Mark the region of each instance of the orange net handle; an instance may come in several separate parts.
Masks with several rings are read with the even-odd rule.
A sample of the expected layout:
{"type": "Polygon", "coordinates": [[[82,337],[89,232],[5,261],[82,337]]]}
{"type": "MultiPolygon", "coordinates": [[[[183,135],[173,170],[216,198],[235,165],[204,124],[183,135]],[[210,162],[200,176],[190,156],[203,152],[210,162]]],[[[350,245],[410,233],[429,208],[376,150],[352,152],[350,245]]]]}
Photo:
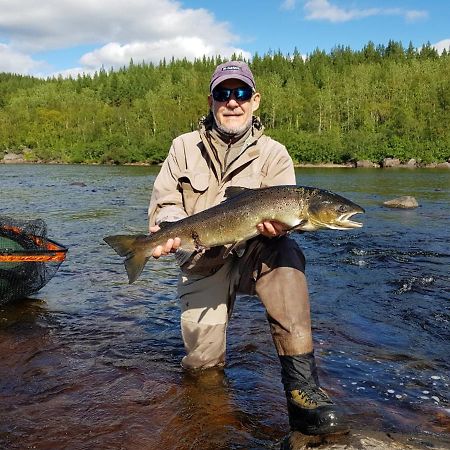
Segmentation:
{"type": "MultiPolygon", "coordinates": [[[[50,240],[41,238],[31,234],[27,234],[37,245],[41,247],[43,251],[29,252],[0,253],[0,262],[20,262],[61,262],[65,260],[67,249],[64,247],[50,240]]],[[[18,234],[23,232],[23,230],[14,226],[4,226],[2,228],[18,234]]]]}
{"type": "Polygon", "coordinates": [[[66,251],[58,251],[60,252],[44,253],[38,254],[8,253],[4,254],[0,253],[0,263],[5,262],[12,263],[10,262],[15,262],[19,263],[24,262],[61,262],[65,260],[66,255],[66,251]]]}

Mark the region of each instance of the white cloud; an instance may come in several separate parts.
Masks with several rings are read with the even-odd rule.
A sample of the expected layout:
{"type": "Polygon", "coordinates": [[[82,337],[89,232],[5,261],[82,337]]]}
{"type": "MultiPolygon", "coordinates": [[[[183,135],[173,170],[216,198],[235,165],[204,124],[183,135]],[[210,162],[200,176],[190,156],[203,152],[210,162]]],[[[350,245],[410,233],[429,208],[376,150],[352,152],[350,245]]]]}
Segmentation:
{"type": "Polygon", "coordinates": [[[9,49],[23,55],[81,46],[89,46],[95,49],[81,57],[80,63],[86,67],[70,69],[76,72],[97,68],[128,64],[131,57],[136,61],[159,62],[163,57],[167,59],[183,57],[190,59],[196,57],[218,55],[229,56],[234,52],[249,57],[248,53],[234,45],[240,38],[231,31],[229,23],[217,21],[212,13],[204,9],[193,9],[185,8],[176,0],[47,0],[22,0],[18,1],[0,0],[0,36],[7,36],[9,49]]]}
{"type": "Polygon", "coordinates": [[[60,48],[70,45],[116,42],[125,42],[137,40],[151,41],[176,36],[200,36],[213,42],[233,41],[234,35],[230,32],[226,23],[218,23],[209,11],[202,9],[186,9],[174,0],[69,0],[43,0],[38,3],[34,0],[22,0],[18,3],[7,0],[0,0],[0,30],[8,34],[11,44],[19,48],[33,50],[46,50],[60,48]]]}
{"type": "Polygon", "coordinates": [[[30,56],[20,52],[13,49],[9,46],[5,44],[0,43],[0,72],[16,73],[23,74],[30,74],[36,70],[44,66],[44,62],[35,60],[30,56]]]}
{"type": "Polygon", "coordinates": [[[433,44],[432,43],[432,47],[436,49],[440,55],[442,53],[444,49],[446,49],[448,53],[450,50],[450,39],[445,39],[433,44]]]}
{"type": "Polygon", "coordinates": [[[74,67],[67,69],[58,71],[51,73],[43,74],[38,72],[35,76],[43,78],[59,78],[57,77],[67,78],[71,77],[76,79],[78,75],[93,75],[98,72],[97,68],[93,69],[89,69],[81,67],[74,67]]]}
{"type": "Polygon", "coordinates": [[[428,15],[427,11],[410,10],[406,10],[399,8],[391,8],[387,9],[379,8],[371,8],[361,9],[355,8],[345,9],[333,4],[328,0],[309,0],[305,2],[304,8],[306,13],[306,18],[309,20],[323,20],[336,23],[339,22],[346,22],[351,20],[360,19],[372,16],[387,15],[394,15],[403,16],[407,22],[413,22],[427,17],[428,15]]]}
{"type": "Polygon", "coordinates": [[[409,11],[405,11],[404,15],[407,22],[415,22],[419,20],[425,19],[429,16],[427,11],[413,10],[407,10],[409,11]]]}
{"type": "Polygon", "coordinates": [[[378,14],[379,10],[373,8],[364,10],[350,9],[346,10],[332,4],[327,0],[312,0],[305,3],[305,10],[307,14],[306,18],[310,20],[324,20],[332,22],[342,22],[378,14]]]}
{"type": "Polygon", "coordinates": [[[234,52],[241,53],[247,57],[251,56],[248,53],[236,48],[222,48],[213,46],[198,37],[187,37],[180,36],[170,39],[162,39],[151,42],[133,42],[122,45],[119,43],[113,42],[91,52],[87,53],[80,59],[84,67],[93,68],[103,65],[106,67],[127,65],[131,58],[137,63],[144,61],[151,61],[157,63],[164,58],[172,57],[181,59],[185,58],[192,61],[195,58],[200,58],[204,55],[209,56],[214,56],[218,54],[224,54],[229,55],[234,52]]]}

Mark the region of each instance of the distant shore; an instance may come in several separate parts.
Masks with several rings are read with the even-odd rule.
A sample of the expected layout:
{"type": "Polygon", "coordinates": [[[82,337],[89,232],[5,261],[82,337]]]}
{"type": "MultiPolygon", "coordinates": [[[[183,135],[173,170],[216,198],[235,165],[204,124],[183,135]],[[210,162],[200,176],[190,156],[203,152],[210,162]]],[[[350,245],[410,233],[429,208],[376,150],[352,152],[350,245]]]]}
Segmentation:
{"type": "MultiPolygon", "coordinates": [[[[419,168],[427,168],[450,169],[450,160],[445,162],[437,162],[424,164],[413,159],[406,162],[401,161],[396,158],[386,158],[380,163],[378,163],[367,160],[363,160],[345,163],[296,163],[293,165],[297,168],[406,168],[410,169],[419,168]]],[[[53,164],[58,165],[73,164],[75,163],[67,163],[59,161],[39,161],[27,160],[22,154],[10,153],[5,154],[3,158],[0,160],[0,164],[53,164]]],[[[147,166],[160,165],[162,164],[152,164],[144,162],[137,162],[135,163],[125,163],[122,165],[131,166],[147,166]]],[[[84,162],[78,164],[99,165],[108,165],[108,163],[90,163],[84,162]]],[[[115,165],[115,163],[111,161],[110,165],[115,165]]]]}

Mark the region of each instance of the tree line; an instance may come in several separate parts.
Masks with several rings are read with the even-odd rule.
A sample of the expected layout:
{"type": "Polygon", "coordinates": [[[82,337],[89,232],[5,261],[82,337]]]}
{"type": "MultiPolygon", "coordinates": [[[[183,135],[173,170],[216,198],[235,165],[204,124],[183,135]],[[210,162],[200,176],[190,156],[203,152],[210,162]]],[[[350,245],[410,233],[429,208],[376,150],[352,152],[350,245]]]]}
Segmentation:
{"type": "MultiPolygon", "coordinates": [[[[305,58],[296,50],[291,54],[270,51],[261,56],[255,53],[250,63],[263,99],[258,113],[266,128],[267,133],[286,145],[295,162],[326,162],[343,163],[358,160],[380,161],[387,157],[399,158],[403,162],[413,158],[424,163],[447,161],[450,156],[450,54],[445,51],[439,55],[429,43],[416,50],[411,44],[406,49],[400,42],[391,41],[385,46],[370,42],[360,50],[339,46],[328,52],[317,49],[305,58]]],[[[156,64],[130,62],[129,66],[114,71],[101,69],[93,75],[81,75],[75,78],[51,78],[45,79],[0,72],[0,157],[7,152],[23,153],[29,161],[55,161],[71,163],[159,163],[165,158],[172,139],[182,133],[196,129],[199,118],[208,112],[207,100],[210,76],[215,66],[223,61],[218,57],[191,61],[174,59],[156,64]]]]}

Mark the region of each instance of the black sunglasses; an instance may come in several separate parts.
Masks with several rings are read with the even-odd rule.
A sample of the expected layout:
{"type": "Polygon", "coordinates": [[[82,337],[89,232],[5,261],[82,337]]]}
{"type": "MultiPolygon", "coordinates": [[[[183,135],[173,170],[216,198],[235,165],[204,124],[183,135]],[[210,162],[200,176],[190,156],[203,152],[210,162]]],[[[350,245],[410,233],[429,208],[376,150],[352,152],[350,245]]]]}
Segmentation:
{"type": "Polygon", "coordinates": [[[253,89],[250,87],[240,87],[233,89],[221,87],[213,89],[212,95],[215,100],[221,102],[229,101],[233,93],[236,101],[247,101],[252,97],[253,93],[253,89]]]}

